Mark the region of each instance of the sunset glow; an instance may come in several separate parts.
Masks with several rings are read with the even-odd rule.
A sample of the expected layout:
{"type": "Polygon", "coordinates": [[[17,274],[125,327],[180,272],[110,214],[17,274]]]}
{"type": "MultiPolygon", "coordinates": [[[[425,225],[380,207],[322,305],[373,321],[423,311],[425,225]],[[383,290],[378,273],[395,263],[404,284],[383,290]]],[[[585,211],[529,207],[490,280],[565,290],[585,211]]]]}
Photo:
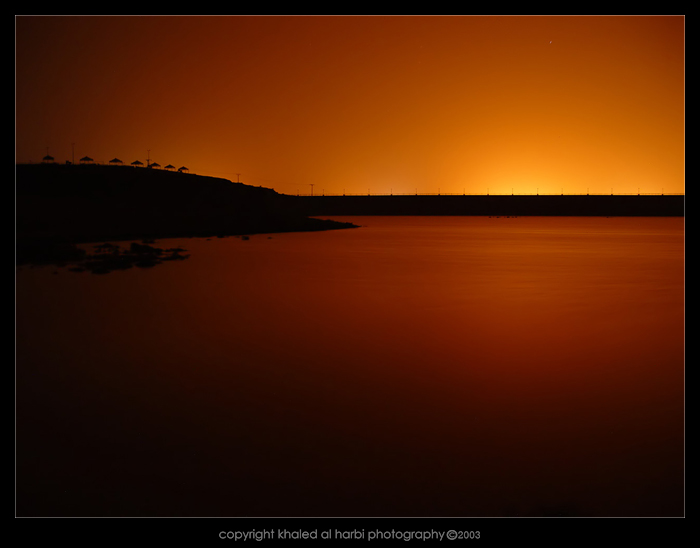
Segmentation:
{"type": "Polygon", "coordinates": [[[410,194],[419,193],[489,194],[685,193],[684,152],[684,16],[549,17],[412,17],[247,17],[128,17],[24,16],[16,18],[16,162],[39,162],[48,154],[61,164],[88,156],[102,164],[119,157],[126,165],[136,160],[188,168],[191,173],[221,177],[290,194],[329,194],[410,194]]]}

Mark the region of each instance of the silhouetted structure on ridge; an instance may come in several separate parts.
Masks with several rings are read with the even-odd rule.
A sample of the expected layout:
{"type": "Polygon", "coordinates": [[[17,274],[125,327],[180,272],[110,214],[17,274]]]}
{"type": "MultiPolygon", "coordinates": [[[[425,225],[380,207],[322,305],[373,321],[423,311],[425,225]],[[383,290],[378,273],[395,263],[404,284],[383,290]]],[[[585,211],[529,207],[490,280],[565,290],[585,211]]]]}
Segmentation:
{"type": "MultiPolygon", "coordinates": [[[[144,167],[182,173],[189,172],[188,168],[184,166],[177,168],[172,164],[168,164],[163,168],[159,163],[150,161],[150,153],[145,164],[138,159],[128,164],[133,167],[144,167]]],[[[79,159],[79,163],[82,165],[91,164],[104,165],[104,161],[97,162],[91,157],[86,155],[79,159]]],[[[47,146],[47,149],[46,155],[41,159],[41,164],[53,164],[57,163],[54,157],[49,154],[47,146]]],[[[107,162],[108,165],[113,166],[123,166],[124,162],[119,157],[115,157],[107,162]]],[[[74,161],[65,161],[65,165],[73,165],[74,161]]]]}

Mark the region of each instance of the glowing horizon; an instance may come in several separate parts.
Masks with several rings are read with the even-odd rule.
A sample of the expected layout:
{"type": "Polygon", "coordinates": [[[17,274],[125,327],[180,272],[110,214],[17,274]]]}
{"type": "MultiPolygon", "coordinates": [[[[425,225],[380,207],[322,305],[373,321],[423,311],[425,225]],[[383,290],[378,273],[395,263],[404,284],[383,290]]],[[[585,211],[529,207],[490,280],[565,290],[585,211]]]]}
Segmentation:
{"type": "Polygon", "coordinates": [[[290,194],[317,194],[661,194],[685,193],[684,150],[684,16],[539,17],[421,16],[381,17],[225,16],[61,17],[16,16],[16,162],[40,162],[47,150],[60,164],[87,156],[106,164],[115,156],[127,164],[137,160],[187,167],[191,173],[221,177],[290,194]]]}

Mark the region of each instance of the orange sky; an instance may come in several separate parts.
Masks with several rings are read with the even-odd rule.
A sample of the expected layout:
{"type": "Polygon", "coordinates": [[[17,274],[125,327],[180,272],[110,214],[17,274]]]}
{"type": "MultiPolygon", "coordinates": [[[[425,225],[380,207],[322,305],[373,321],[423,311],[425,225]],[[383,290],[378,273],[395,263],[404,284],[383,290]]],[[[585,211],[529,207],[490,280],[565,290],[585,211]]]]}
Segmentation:
{"type": "Polygon", "coordinates": [[[127,163],[148,158],[163,165],[187,166],[192,173],[224,177],[289,193],[335,193],[562,193],[684,193],[684,17],[344,17],[130,17],[16,17],[16,162],[40,162],[47,150],[58,162],[89,156],[105,164],[115,156],[127,163]]]}

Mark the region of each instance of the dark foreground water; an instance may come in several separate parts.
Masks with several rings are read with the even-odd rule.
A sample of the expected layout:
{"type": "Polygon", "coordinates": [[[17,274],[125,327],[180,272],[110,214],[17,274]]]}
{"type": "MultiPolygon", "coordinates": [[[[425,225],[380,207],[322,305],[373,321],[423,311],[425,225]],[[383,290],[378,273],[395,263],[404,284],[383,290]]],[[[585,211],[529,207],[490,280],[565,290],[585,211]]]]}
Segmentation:
{"type": "Polygon", "coordinates": [[[684,220],[680,218],[623,218],[353,217],[360,229],[238,238],[165,240],[159,245],[186,248],[192,258],[147,269],[134,268],[101,276],[52,268],[21,268],[16,277],[16,513],[21,516],[674,516],[684,514],[684,220]]]}

